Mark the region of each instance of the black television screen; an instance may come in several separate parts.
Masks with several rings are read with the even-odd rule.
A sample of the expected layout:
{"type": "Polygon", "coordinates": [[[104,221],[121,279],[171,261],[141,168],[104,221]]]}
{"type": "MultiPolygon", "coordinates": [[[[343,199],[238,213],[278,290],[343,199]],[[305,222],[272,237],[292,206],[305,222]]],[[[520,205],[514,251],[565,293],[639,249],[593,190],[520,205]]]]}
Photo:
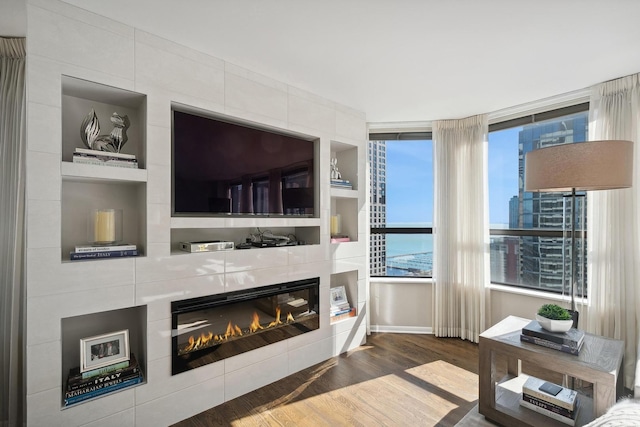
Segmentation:
{"type": "Polygon", "coordinates": [[[260,215],[283,216],[314,216],[314,161],[315,145],[314,141],[250,127],[181,111],[173,110],[172,189],[172,214],[176,216],[260,215]]]}

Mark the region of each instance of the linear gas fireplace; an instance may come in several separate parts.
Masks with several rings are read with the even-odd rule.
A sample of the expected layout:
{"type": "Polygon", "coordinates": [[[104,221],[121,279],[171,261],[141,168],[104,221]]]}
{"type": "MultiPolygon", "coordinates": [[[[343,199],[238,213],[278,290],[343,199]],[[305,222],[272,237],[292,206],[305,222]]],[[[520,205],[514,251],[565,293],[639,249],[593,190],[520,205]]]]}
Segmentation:
{"type": "Polygon", "coordinates": [[[172,302],[172,371],[173,375],[249,351],[270,344],[312,331],[319,328],[319,278],[313,278],[298,281],[240,291],[172,302]]]}

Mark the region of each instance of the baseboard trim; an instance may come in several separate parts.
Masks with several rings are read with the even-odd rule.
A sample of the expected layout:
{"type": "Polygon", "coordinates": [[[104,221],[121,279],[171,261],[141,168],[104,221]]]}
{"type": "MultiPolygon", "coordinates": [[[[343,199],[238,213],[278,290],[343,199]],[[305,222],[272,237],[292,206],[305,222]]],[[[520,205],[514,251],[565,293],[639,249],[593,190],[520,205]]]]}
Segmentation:
{"type": "Polygon", "coordinates": [[[370,328],[371,332],[386,333],[397,333],[420,334],[433,334],[433,327],[400,326],[375,325],[371,325],[370,328]]]}

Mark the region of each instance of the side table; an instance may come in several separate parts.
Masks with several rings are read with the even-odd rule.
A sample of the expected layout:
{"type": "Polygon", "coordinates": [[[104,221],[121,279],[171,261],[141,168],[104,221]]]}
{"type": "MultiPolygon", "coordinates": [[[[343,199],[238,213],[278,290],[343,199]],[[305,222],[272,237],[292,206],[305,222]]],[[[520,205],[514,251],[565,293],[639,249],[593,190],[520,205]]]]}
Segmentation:
{"type": "Polygon", "coordinates": [[[565,426],[562,423],[519,405],[520,392],[497,385],[510,380],[522,375],[522,362],[589,382],[593,384],[593,399],[582,394],[578,398],[577,426],[586,424],[602,414],[615,403],[617,396],[621,395],[623,384],[622,363],[624,352],[624,342],[587,333],[580,354],[576,356],[534,344],[520,341],[521,330],[531,319],[509,316],[481,334],[479,342],[479,413],[489,419],[506,426],[529,426],[552,425],[565,426]],[[505,357],[507,361],[507,373],[505,378],[498,378],[496,363],[497,356],[505,357]]]}

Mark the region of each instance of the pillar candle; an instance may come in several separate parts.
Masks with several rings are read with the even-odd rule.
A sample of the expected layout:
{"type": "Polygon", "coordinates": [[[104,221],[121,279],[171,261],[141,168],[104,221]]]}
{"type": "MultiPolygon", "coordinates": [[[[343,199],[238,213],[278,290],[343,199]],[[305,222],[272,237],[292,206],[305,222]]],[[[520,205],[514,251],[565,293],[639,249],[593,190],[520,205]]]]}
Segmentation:
{"type": "Polygon", "coordinates": [[[331,236],[335,236],[341,233],[341,219],[340,214],[336,214],[331,216],[330,228],[330,232],[331,236]]]}
{"type": "Polygon", "coordinates": [[[94,223],[94,238],[95,242],[101,242],[105,243],[114,242],[116,239],[116,231],[115,210],[111,209],[107,209],[105,210],[98,210],[95,212],[94,223]]]}

